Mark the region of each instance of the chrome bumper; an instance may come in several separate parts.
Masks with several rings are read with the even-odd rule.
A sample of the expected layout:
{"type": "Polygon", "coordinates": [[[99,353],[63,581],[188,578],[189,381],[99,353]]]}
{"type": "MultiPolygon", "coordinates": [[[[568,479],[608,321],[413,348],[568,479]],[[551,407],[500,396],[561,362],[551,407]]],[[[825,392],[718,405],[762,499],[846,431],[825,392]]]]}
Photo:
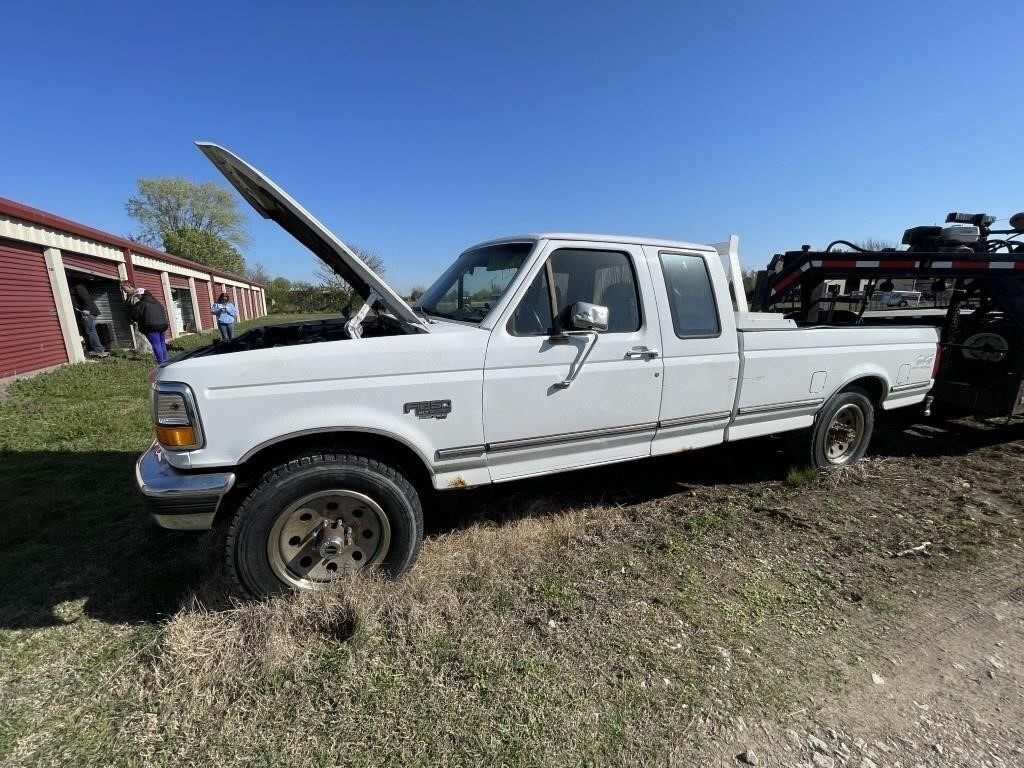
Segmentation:
{"type": "Polygon", "coordinates": [[[217,509],[222,499],[231,489],[235,482],[235,474],[230,472],[201,473],[183,472],[170,466],[165,459],[162,448],[154,442],[146,453],[141,455],[136,464],[136,482],[147,509],[154,521],[163,528],[179,530],[204,530],[212,527],[217,509]]]}

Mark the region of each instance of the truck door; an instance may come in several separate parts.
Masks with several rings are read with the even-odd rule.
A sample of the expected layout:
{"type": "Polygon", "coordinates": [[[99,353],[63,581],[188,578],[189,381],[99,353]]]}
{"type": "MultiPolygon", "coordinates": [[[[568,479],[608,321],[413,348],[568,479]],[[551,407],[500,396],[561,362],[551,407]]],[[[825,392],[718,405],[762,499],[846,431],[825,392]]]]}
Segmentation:
{"type": "Polygon", "coordinates": [[[732,306],[717,299],[728,294],[727,281],[717,253],[644,246],[661,317],[661,349],[664,367],[664,385],[659,416],[659,428],[652,445],[652,454],[668,453],[721,443],[731,415],[739,372],[738,340],[732,306]]]}
{"type": "Polygon", "coordinates": [[[661,395],[663,367],[659,351],[660,333],[651,277],[640,246],[577,241],[549,241],[492,333],[485,362],[483,402],[488,467],[494,481],[649,455],[657,424],[661,395]],[[605,331],[559,337],[560,320],[576,301],[608,307],[608,327],[605,331]],[[550,277],[553,282],[555,311],[553,318],[550,277]]]}

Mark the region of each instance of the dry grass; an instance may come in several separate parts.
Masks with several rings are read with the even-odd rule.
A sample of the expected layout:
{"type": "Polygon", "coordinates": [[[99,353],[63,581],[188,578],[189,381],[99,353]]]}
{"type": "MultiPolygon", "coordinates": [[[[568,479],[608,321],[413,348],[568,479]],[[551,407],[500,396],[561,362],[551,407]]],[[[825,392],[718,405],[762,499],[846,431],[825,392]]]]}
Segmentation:
{"type": "Polygon", "coordinates": [[[822,619],[813,611],[826,600],[827,583],[794,571],[794,564],[777,556],[723,568],[700,564],[725,547],[745,508],[736,502],[713,502],[699,494],[623,507],[611,505],[552,510],[533,500],[527,514],[504,524],[480,522],[428,541],[418,568],[399,582],[359,577],[326,592],[212,611],[195,601],[163,628],[143,690],[157,708],[159,729],[143,740],[152,760],[179,763],[206,754],[215,764],[239,759],[238,744],[260,745],[286,764],[308,760],[312,743],[317,760],[347,755],[353,765],[644,763],[684,755],[714,719],[701,720],[710,703],[717,715],[774,704],[801,675],[806,661],[783,649],[835,627],[834,618],[822,619]],[[774,656],[771,672],[763,669],[764,652],[774,656]]]}

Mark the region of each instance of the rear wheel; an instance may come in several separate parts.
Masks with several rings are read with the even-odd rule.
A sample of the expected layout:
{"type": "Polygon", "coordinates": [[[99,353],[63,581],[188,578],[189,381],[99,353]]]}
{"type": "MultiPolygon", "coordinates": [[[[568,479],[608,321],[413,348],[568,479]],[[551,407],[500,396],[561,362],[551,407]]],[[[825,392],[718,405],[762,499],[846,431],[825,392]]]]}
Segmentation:
{"type": "Polygon", "coordinates": [[[420,498],[410,481],[398,469],[368,456],[353,453],[325,454],[303,456],[268,471],[237,510],[228,530],[225,553],[226,569],[237,591],[248,597],[265,597],[291,591],[324,589],[341,576],[372,568],[396,577],[411,568],[416,559],[423,536],[423,519],[420,498]]]}
{"type": "Polygon", "coordinates": [[[866,451],[873,431],[874,408],[869,397],[863,390],[852,388],[835,394],[819,412],[811,432],[810,449],[811,465],[821,468],[828,468],[851,465],[861,459],[866,451]]]}

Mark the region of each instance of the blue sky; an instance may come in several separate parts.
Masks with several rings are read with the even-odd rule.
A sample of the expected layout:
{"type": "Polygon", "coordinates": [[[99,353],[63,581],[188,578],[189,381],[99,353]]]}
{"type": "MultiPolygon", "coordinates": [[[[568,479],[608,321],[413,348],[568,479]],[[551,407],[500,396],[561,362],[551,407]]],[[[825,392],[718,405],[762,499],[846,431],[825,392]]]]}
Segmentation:
{"type": "MultiPolygon", "coordinates": [[[[496,235],[547,230],[629,233],[710,242],[738,233],[745,266],[763,266],[774,252],[842,237],[899,239],[904,228],[941,220],[949,209],[983,210],[1004,218],[1024,207],[1019,163],[1024,145],[1024,72],[1020,52],[1024,2],[836,2],[449,3],[16,3],[5,6],[2,195],[121,235],[134,229],[123,208],[139,176],[182,175],[198,180],[220,178],[191,142],[203,138],[224,144],[272,177],[346,241],[374,250],[386,260],[388,280],[401,290],[430,282],[463,247],[496,235]]],[[[271,224],[252,214],[249,259],[291,279],[310,279],[316,260],[271,224]]]]}

